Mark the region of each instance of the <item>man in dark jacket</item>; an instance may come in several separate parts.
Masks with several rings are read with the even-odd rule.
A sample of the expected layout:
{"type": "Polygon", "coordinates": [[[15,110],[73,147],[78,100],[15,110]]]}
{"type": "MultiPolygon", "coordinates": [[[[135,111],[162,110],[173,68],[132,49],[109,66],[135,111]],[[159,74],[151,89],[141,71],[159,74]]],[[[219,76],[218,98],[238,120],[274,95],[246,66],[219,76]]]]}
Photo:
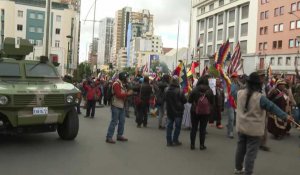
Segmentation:
{"type": "Polygon", "coordinates": [[[165,97],[167,112],[167,137],[166,135],[167,141],[167,146],[177,146],[182,144],[183,143],[179,142],[178,138],[180,134],[182,119],[183,114],[184,110],[184,105],[187,101],[182,90],[180,88],[179,84],[179,80],[177,76],[174,76],[169,87],[166,89],[165,93],[165,97]],[[174,122],[175,124],[175,129],[174,134],[172,134],[173,130],[174,122]]]}
{"type": "Polygon", "coordinates": [[[162,79],[158,84],[159,91],[156,98],[157,98],[157,104],[159,108],[159,129],[164,129],[165,127],[166,122],[165,121],[164,116],[166,105],[165,107],[165,102],[163,100],[165,89],[168,87],[169,83],[169,79],[170,79],[169,75],[164,75],[162,78],[162,79]]]}
{"type": "Polygon", "coordinates": [[[137,105],[137,116],[136,120],[137,124],[137,127],[140,128],[143,123],[144,128],[145,127],[147,127],[147,122],[149,106],[149,101],[152,94],[152,88],[149,83],[149,77],[147,76],[145,76],[143,81],[144,81],[140,88],[140,94],[139,94],[141,99],[141,103],[137,105]]]}

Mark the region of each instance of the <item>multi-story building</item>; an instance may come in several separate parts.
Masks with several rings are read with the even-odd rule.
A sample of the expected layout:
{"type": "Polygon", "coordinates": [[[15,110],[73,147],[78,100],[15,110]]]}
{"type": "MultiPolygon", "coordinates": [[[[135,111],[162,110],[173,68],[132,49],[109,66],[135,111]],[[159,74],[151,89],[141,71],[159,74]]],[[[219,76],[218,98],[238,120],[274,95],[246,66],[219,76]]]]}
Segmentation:
{"type": "MultiPolygon", "coordinates": [[[[38,57],[45,54],[45,50],[46,42],[45,44],[46,32],[46,21],[47,16],[46,11],[46,0],[2,0],[0,3],[1,24],[0,29],[0,48],[5,37],[21,38],[28,39],[34,46],[33,52],[25,59],[38,59],[38,57]]],[[[80,19],[79,13],[80,5],[80,0],[71,0],[64,2],[61,0],[52,0],[50,13],[49,32],[49,54],[50,60],[54,60],[60,63],[58,70],[61,75],[72,74],[73,70],[77,68],[79,51],[79,35],[80,27],[79,23],[80,19]]]]}
{"type": "Polygon", "coordinates": [[[101,66],[102,65],[107,65],[110,63],[111,51],[113,39],[113,27],[114,19],[112,18],[105,18],[100,21],[99,30],[98,50],[98,55],[97,64],[101,66]]]}
{"type": "Polygon", "coordinates": [[[256,38],[257,34],[257,22],[258,0],[192,0],[191,35],[190,45],[196,50],[198,38],[200,40],[199,51],[196,55],[200,56],[202,64],[200,65],[205,65],[209,64],[209,57],[214,54],[227,39],[229,40],[231,47],[231,53],[236,45],[240,41],[242,56],[244,63],[244,72],[249,73],[255,69],[256,38]]]}
{"type": "Polygon", "coordinates": [[[300,1],[294,0],[279,1],[273,0],[259,0],[258,22],[257,47],[256,45],[257,59],[257,65],[258,69],[266,69],[270,64],[272,69],[275,74],[287,73],[290,74],[294,73],[295,66],[300,65],[299,52],[299,43],[300,39],[299,35],[300,27],[300,1]]]}
{"type": "MultiPolygon", "coordinates": [[[[116,14],[114,24],[114,29],[113,40],[112,53],[111,62],[119,68],[122,67],[127,66],[129,62],[129,60],[126,61],[128,62],[119,61],[117,60],[119,51],[122,48],[127,48],[127,44],[131,42],[127,42],[128,39],[132,40],[132,38],[136,37],[140,37],[144,35],[145,34],[149,34],[153,35],[153,17],[148,10],[143,10],[140,12],[132,12],[132,8],[128,7],[126,7],[121,10],[117,11],[116,14]],[[131,32],[129,36],[131,36],[132,37],[128,37],[128,27],[130,23],[131,25],[131,32]],[[123,63],[127,65],[120,65],[120,63],[123,63]]],[[[128,52],[131,49],[126,51],[128,52]]]]}
{"type": "Polygon", "coordinates": [[[89,47],[88,62],[90,64],[94,67],[96,68],[98,50],[98,43],[99,39],[98,38],[94,38],[92,42],[93,43],[90,43],[89,47]]]}

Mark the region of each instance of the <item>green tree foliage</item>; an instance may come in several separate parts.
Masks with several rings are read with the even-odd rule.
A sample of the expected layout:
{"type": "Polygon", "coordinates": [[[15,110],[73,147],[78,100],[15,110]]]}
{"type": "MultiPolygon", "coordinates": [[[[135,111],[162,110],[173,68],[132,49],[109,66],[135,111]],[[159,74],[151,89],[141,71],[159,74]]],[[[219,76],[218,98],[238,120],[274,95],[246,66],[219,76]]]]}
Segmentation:
{"type": "Polygon", "coordinates": [[[122,71],[126,72],[130,75],[135,75],[135,67],[125,67],[122,71]]]}
{"type": "Polygon", "coordinates": [[[76,82],[77,81],[83,81],[81,80],[91,76],[92,74],[92,70],[90,64],[86,62],[83,62],[79,64],[77,68],[74,72],[73,76],[76,82]]]}

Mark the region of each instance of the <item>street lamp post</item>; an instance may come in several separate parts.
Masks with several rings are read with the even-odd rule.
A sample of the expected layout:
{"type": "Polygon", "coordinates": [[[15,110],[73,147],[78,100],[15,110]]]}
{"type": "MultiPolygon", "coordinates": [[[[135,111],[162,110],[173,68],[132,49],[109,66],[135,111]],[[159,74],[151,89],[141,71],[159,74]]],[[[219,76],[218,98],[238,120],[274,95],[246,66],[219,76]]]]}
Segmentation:
{"type": "MultiPolygon", "coordinates": [[[[67,74],[70,74],[70,61],[72,52],[71,49],[70,45],[71,45],[70,41],[68,41],[68,48],[67,63],[67,74]]],[[[73,36],[69,35],[65,37],[69,39],[70,39],[71,41],[72,37],[73,36]]]]}

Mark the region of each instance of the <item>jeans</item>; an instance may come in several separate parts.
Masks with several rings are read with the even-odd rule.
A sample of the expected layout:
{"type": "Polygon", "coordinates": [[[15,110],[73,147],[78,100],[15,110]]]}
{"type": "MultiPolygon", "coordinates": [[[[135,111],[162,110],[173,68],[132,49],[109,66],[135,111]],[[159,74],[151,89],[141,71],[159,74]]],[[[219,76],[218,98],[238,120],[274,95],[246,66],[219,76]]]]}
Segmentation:
{"type": "Polygon", "coordinates": [[[114,106],[111,106],[112,116],[112,117],[108,130],[107,135],[107,139],[112,139],[112,138],[114,134],[115,128],[118,124],[117,137],[119,137],[123,136],[124,131],[125,119],[125,112],[123,108],[118,108],[114,106]]]}
{"type": "Polygon", "coordinates": [[[245,166],[245,175],[250,175],[253,173],[254,163],[255,160],[261,143],[261,137],[257,136],[249,136],[244,134],[238,133],[238,140],[236,153],[235,158],[235,168],[238,170],[242,170],[243,168],[243,163],[245,166]]]}
{"type": "Polygon", "coordinates": [[[233,133],[234,123],[235,114],[234,113],[234,108],[230,107],[228,109],[228,116],[227,131],[227,135],[231,135],[229,134],[233,133]]]}
{"type": "Polygon", "coordinates": [[[295,107],[292,111],[293,116],[296,123],[297,121],[298,125],[300,121],[300,109],[298,106],[296,109],[295,107]]]}
{"type": "Polygon", "coordinates": [[[180,133],[181,129],[181,125],[182,119],[181,117],[177,117],[173,118],[168,117],[167,122],[167,131],[166,129],[167,134],[166,139],[167,139],[167,143],[169,143],[170,144],[179,142],[178,138],[179,138],[180,133]],[[175,122],[175,126],[174,135],[173,133],[172,135],[173,129],[174,124],[175,122]],[[173,135],[173,137],[171,136],[173,135]]]}
{"type": "Polygon", "coordinates": [[[162,103],[159,107],[159,126],[164,127],[165,127],[166,123],[166,118],[164,114],[165,114],[165,110],[166,106],[164,102],[163,105],[162,103]]]}
{"type": "Polygon", "coordinates": [[[205,137],[207,124],[208,123],[209,115],[198,115],[192,114],[191,119],[192,124],[192,128],[190,133],[190,137],[191,145],[195,146],[196,135],[197,133],[199,123],[200,123],[199,134],[200,141],[200,145],[204,145],[205,141],[205,137]]]}
{"type": "Polygon", "coordinates": [[[89,100],[87,101],[87,105],[86,116],[89,117],[90,115],[91,112],[91,117],[94,117],[95,113],[95,111],[96,101],[94,100],[89,100]]]}

